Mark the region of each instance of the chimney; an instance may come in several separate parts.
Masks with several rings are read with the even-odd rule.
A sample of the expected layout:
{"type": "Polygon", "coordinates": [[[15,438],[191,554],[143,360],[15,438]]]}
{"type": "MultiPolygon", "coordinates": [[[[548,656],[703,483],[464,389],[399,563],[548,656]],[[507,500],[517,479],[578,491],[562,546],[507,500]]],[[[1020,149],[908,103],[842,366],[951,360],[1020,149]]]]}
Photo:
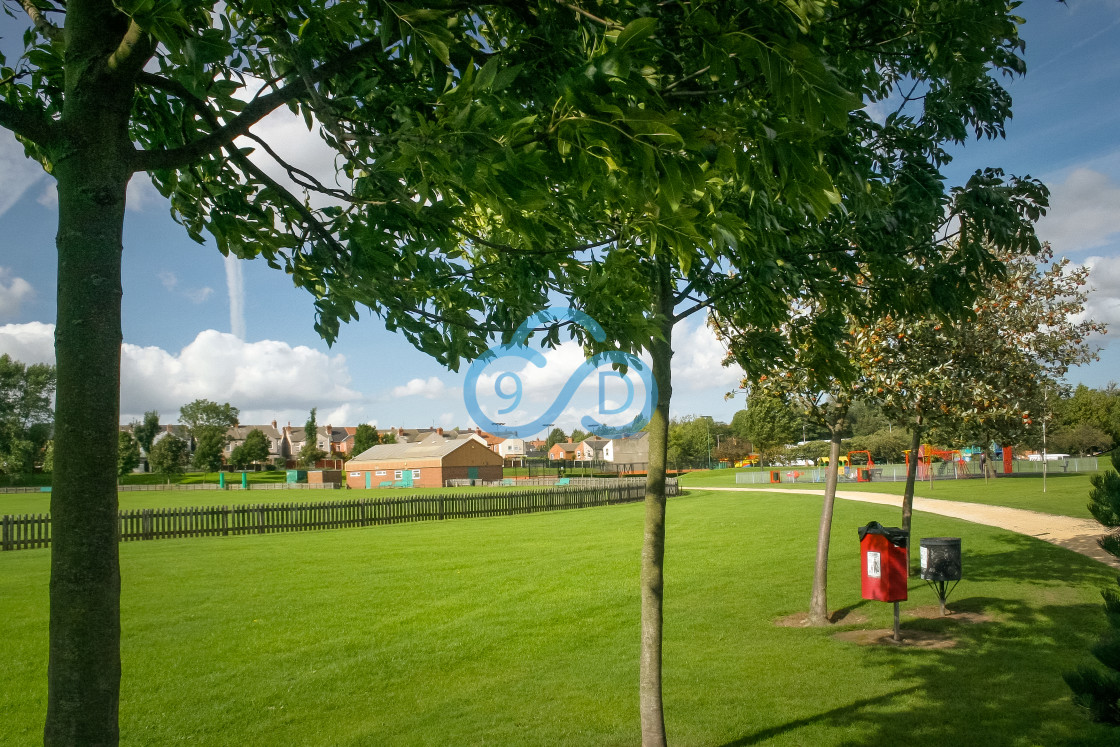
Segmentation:
{"type": "Polygon", "coordinates": [[[271,423],[272,428],[275,429],[277,428],[277,421],[274,419],[271,423]]]}
{"type": "Polygon", "coordinates": [[[441,427],[437,427],[436,431],[438,435],[443,435],[445,430],[441,427]]]}

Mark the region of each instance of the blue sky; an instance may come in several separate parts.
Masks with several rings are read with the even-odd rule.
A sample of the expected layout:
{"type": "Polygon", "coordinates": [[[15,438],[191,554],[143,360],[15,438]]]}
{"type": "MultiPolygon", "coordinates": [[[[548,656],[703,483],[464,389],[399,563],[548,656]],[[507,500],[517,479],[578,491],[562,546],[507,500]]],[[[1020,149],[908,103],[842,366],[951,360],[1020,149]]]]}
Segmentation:
{"type": "MultiPolygon", "coordinates": [[[[318,407],[320,424],[396,426],[472,426],[462,395],[463,372],[450,373],[369,317],[343,328],[339,341],[330,349],[314,333],[311,297],[292,287],[288,277],[258,261],[225,260],[212,246],[196,246],[169,217],[165,202],[140,176],[131,186],[124,242],[122,421],[127,421],[149,409],[159,409],[165,422],[175,422],[179,406],[199,396],[229,402],[242,409],[242,423],[304,423],[309,407],[318,407]]],[[[1004,141],[969,143],[946,171],[951,183],[962,183],[974,169],[990,166],[1043,179],[1052,191],[1052,210],[1038,227],[1057,253],[1093,267],[1090,315],[1111,324],[1114,331],[1096,341],[1104,348],[1099,362],[1072,371],[1067,381],[1100,387],[1115,379],[1120,353],[1120,211],[1120,0],[1028,0],[1018,10],[1026,19],[1028,75],[1011,83],[1015,115],[1004,141]]],[[[23,360],[53,360],[55,200],[50,178],[27,159],[11,135],[0,130],[0,350],[23,360]]],[[[728,421],[743,400],[725,401],[723,394],[736,385],[736,372],[720,367],[721,347],[697,318],[675,330],[673,415],[705,414],[728,421]]],[[[261,128],[264,137],[289,143],[291,156],[313,173],[330,168],[329,154],[293,122],[270,118],[261,128]]],[[[532,420],[550,388],[580,364],[578,351],[564,349],[549,354],[549,376],[526,382],[522,413],[532,420]]],[[[22,31],[4,18],[0,23],[5,51],[22,31]]],[[[569,429],[578,422],[578,408],[571,408],[558,424],[569,429]]]]}

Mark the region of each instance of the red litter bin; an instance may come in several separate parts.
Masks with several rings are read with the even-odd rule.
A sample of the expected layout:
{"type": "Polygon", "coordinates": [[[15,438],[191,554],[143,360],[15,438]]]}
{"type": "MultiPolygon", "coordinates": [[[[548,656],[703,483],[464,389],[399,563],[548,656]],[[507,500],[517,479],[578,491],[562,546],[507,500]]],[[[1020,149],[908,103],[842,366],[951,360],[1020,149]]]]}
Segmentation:
{"type": "Polygon", "coordinates": [[[903,601],[907,599],[909,553],[908,548],[908,533],[900,528],[884,527],[876,521],[858,529],[861,552],[861,594],[864,599],[892,602],[903,601]]]}

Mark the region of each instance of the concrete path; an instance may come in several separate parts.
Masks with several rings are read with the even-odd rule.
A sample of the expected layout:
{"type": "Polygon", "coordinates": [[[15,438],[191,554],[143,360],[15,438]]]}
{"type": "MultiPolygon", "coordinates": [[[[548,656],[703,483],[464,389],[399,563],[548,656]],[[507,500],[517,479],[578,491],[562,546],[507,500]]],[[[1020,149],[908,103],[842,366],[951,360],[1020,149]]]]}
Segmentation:
{"type": "MultiPolygon", "coordinates": [[[[1040,539],[1074,551],[1114,567],[1120,568],[1120,560],[1103,551],[1097,544],[1097,538],[1106,533],[1107,529],[1094,520],[1047,514],[1039,512],[975,503],[932,499],[915,496],[913,510],[956,518],[975,523],[997,527],[1040,539]]],[[[836,498],[894,506],[901,509],[902,496],[859,491],[837,490],[836,498]]],[[[815,493],[824,491],[809,489],[710,487],[689,486],[693,489],[736,492],[782,492],[815,493]]]]}

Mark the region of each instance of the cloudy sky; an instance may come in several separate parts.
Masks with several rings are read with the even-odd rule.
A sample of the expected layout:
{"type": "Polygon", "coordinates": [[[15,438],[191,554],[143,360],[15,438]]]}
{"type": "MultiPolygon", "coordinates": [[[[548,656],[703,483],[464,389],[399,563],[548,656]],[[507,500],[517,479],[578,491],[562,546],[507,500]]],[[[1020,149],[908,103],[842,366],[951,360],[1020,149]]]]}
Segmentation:
{"type": "MultiPolygon", "coordinates": [[[[311,406],[319,408],[319,423],[390,426],[473,425],[463,398],[464,373],[450,373],[369,318],[343,328],[339,341],[330,349],[314,334],[312,300],[264,262],[225,259],[211,246],[196,246],[169,217],[166,203],[140,176],[130,187],[125,233],[122,374],[122,422],[152,408],[160,411],[165,422],[175,422],[180,405],[199,397],[228,401],[242,410],[242,423],[303,423],[311,406]]],[[[1011,83],[1015,114],[1006,141],[971,143],[958,151],[948,174],[952,183],[962,183],[975,169],[990,166],[1043,179],[1052,191],[1052,209],[1038,229],[1059,254],[1093,267],[1090,315],[1113,325],[1111,335],[1099,339],[1101,362],[1073,370],[1067,380],[1099,387],[1119,378],[1120,334],[1120,57],[1115,40],[1120,33],[1120,0],[1028,0],[1018,10],[1026,19],[1028,76],[1011,83]]],[[[53,360],[56,197],[51,179],[25,157],[11,134],[0,130],[0,350],[28,362],[53,360]]],[[[736,372],[719,366],[723,350],[699,319],[690,319],[675,330],[674,415],[707,414],[727,421],[742,402],[723,398],[737,382],[736,372]]],[[[549,405],[547,381],[564,381],[582,360],[577,350],[550,352],[544,374],[525,377],[521,399],[502,417],[534,419],[549,405]]],[[[311,173],[328,173],[332,162],[328,150],[306,138],[301,124],[276,116],[255,130],[266,139],[300,145],[294,159],[311,173]]],[[[6,17],[0,20],[0,43],[7,52],[23,32],[6,17]]],[[[490,397],[491,414],[513,403],[515,383],[506,377],[501,398],[490,397]]],[[[579,423],[580,408],[571,406],[557,422],[567,429],[579,423]]],[[[594,407],[593,377],[579,390],[588,407],[594,407]]],[[[616,382],[606,404],[618,406],[625,393],[616,382]]],[[[492,388],[499,376],[492,374],[479,380],[492,388]]]]}

